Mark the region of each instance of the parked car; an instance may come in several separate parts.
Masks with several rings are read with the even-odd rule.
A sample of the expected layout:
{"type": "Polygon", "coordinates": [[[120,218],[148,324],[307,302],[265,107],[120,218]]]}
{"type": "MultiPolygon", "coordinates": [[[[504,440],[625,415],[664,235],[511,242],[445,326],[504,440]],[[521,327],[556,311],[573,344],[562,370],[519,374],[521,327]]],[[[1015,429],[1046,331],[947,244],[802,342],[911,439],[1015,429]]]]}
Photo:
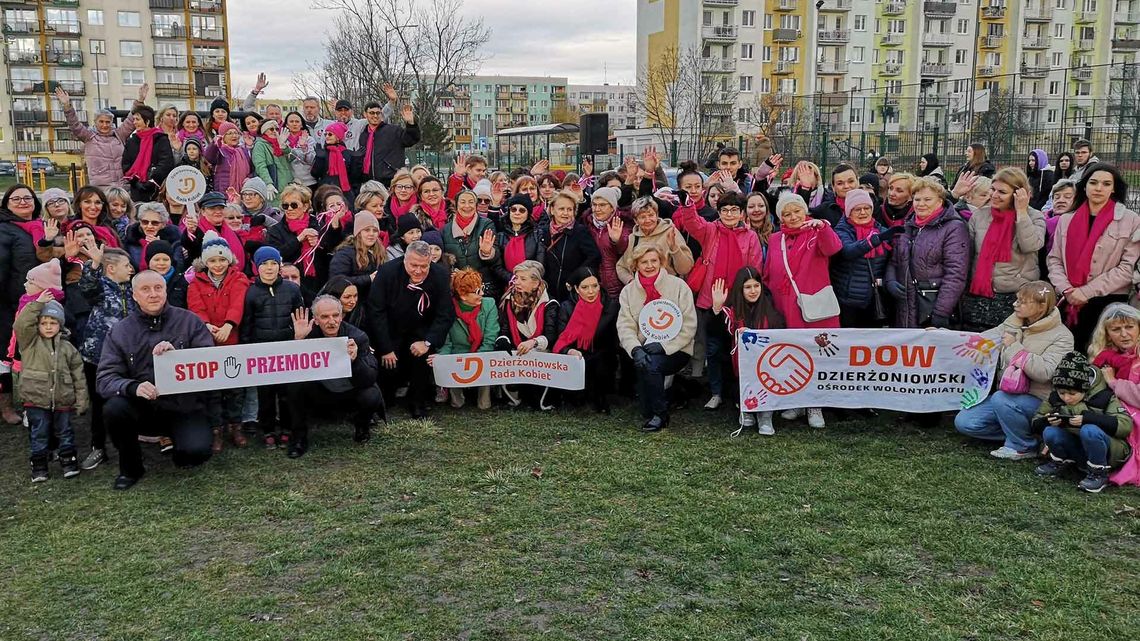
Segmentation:
{"type": "Polygon", "coordinates": [[[0,161],[0,176],[15,176],[17,169],[16,163],[12,161],[0,161]]]}
{"type": "MultiPolygon", "coordinates": [[[[664,167],[664,172],[670,188],[674,190],[678,190],[677,177],[681,170],[677,167],[664,167]]],[[[708,181],[709,175],[704,172],[700,172],[703,181],[708,181]]]]}
{"type": "Polygon", "coordinates": [[[33,172],[37,173],[41,171],[45,174],[50,176],[55,174],[57,169],[53,162],[49,159],[44,157],[33,157],[30,161],[33,172]]]}

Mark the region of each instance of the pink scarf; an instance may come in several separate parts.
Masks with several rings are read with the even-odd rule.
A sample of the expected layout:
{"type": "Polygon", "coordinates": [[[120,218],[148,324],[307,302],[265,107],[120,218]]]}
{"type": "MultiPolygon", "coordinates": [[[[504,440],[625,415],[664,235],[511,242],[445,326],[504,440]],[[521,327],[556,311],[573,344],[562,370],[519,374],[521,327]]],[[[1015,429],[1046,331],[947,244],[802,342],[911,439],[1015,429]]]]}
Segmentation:
{"type": "Polygon", "coordinates": [[[434,227],[438,230],[442,230],[446,224],[448,215],[447,208],[447,204],[446,200],[441,200],[439,204],[434,208],[426,202],[421,202],[420,206],[423,211],[427,213],[432,222],[434,227]]]}
{"type": "Polygon", "coordinates": [[[656,289],[655,284],[657,277],[646,277],[638,273],[638,281],[646,292],[646,298],[644,302],[648,303],[661,298],[660,292],[656,289]]]}
{"type": "Polygon", "coordinates": [[[134,162],[124,175],[126,179],[135,178],[141,181],[147,180],[153,156],[154,141],[158,135],[165,135],[160,128],[153,127],[136,131],[135,134],[139,140],[139,150],[134,162]]]}
{"type": "Polygon", "coordinates": [[[245,180],[249,176],[251,169],[250,159],[246,151],[239,147],[232,147],[223,143],[220,139],[215,142],[229,170],[229,185],[224,186],[240,192],[245,180]]]}
{"type": "Polygon", "coordinates": [[[975,272],[969,288],[969,294],[990,298],[994,297],[993,282],[993,274],[996,263],[1009,262],[1012,258],[1012,245],[1017,213],[1013,210],[995,210],[991,211],[991,223],[985,234],[982,245],[975,262],[975,272]]]}
{"type": "Polygon", "coordinates": [[[198,130],[192,133],[186,131],[180,128],[176,133],[178,140],[183,143],[188,139],[196,139],[204,145],[206,143],[205,136],[201,129],[198,130]]]}
{"type": "Polygon", "coordinates": [[[348,178],[348,173],[345,161],[343,155],[345,148],[341,142],[334,145],[326,145],[328,156],[328,166],[327,175],[330,177],[335,177],[339,179],[339,185],[344,192],[348,192],[351,188],[348,178]]]}
{"type": "Polygon", "coordinates": [[[566,327],[555,344],[553,353],[559,353],[565,348],[573,346],[585,351],[591,350],[603,310],[600,294],[592,303],[579,299],[566,327]]]}
{"type": "Polygon", "coordinates": [[[281,149],[279,139],[275,136],[264,134],[260,137],[272,146],[272,152],[275,157],[281,157],[284,151],[281,149]]]}
{"type": "Polygon", "coordinates": [[[410,212],[413,207],[417,204],[417,200],[414,196],[402,203],[393,195],[389,202],[391,211],[394,219],[397,219],[401,216],[410,212]]]}
{"type": "MultiPolygon", "coordinates": [[[[868,240],[873,235],[877,234],[874,222],[871,221],[866,224],[862,225],[851,223],[856,232],[856,237],[858,241],[868,240]]],[[[885,243],[881,243],[878,247],[874,247],[863,256],[867,258],[871,258],[883,255],[885,251],[884,247],[885,243]]]]}
{"type": "MultiPolygon", "coordinates": [[[[299,259],[303,266],[302,275],[308,277],[316,277],[315,264],[315,243],[310,240],[307,246],[302,246],[302,250],[299,259]]],[[[284,222],[286,223],[289,229],[295,236],[299,234],[305,229],[309,227],[309,222],[307,218],[302,218],[294,220],[286,218],[284,222]]]]}

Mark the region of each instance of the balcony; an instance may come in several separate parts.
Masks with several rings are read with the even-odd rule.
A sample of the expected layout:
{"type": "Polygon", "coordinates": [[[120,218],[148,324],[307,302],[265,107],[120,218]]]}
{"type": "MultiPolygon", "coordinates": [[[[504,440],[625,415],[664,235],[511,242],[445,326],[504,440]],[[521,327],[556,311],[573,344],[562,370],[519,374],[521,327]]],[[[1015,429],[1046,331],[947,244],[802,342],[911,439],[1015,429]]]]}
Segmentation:
{"type": "Polygon", "coordinates": [[[49,81],[48,86],[49,92],[54,92],[57,87],[61,88],[72,96],[86,96],[86,86],[85,81],[73,80],[61,80],[57,81],[49,81]]]}
{"type": "Polygon", "coordinates": [[[83,53],[79,51],[52,51],[47,53],[47,63],[54,64],[61,66],[78,67],[83,67],[83,53]]]}
{"type": "Polygon", "coordinates": [[[901,15],[906,11],[906,2],[894,0],[886,2],[883,8],[883,14],[888,16],[901,15]]]}
{"type": "Polygon", "coordinates": [[[221,0],[190,0],[190,9],[192,12],[203,13],[218,13],[222,11],[222,4],[221,0]]]}
{"type": "Polygon", "coordinates": [[[1082,67],[1080,68],[1075,68],[1071,70],[1071,76],[1073,80],[1082,81],[1087,81],[1092,79],[1093,75],[1093,69],[1088,67],[1082,67]]]}
{"type": "Polygon", "coordinates": [[[800,31],[793,29],[780,28],[773,31],[773,40],[776,42],[794,42],[800,38],[800,31]]]}
{"type": "Polygon", "coordinates": [[[983,77],[991,77],[996,76],[1000,72],[1000,68],[995,65],[986,65],[978,67],[978,76],[983,77]]]}
{"type": "Polygon", "coordinates": [[[1028,49],[1048,49],[1051,44],[1051,38],[1047,35],[1025,35],[1023,38],[1023,48],[1028,49]]]}
{"type": "Polygon", "coordinates": [[[220,86],[215,86],[208,85],[197,87],[195,93],[200,97],[208,97],[223,96],[225,93],[225,89],[220,86]]]}
{"type": "Polygon", "coordinates": [[[1138,65],[1134,63],[1130,63],[1117,66],[1110,67],[1110,78],[1114,80],[1133,80],[1140,76],[1138,72],[1138,65]]]}
{"type": "Polygon", "coordinates": [[[79,35],[81,32],[81,26],[79,22],[72,22],[66,21],[64,22],[46,22],[44,26],[44,31],[48,34],[62,34],[79,35]]]}
{"type": "Polygon", "coordinates": [[[196,40],[213,41],[224,41],[224,31],[220,28],[215,28],[211,29],[207,28],[202,28],[196,26],[192,28],[191,33],[192,38],[196,40]]]}
{"type": "Polygon", "coordinates": [[[890,107],[898,107],[900,103],[900,98],[896,95],[887,95],[882,98],[882,105],[890,107]]]}
{"type": "Polygon", "coordinates": [[[149,7],[152,9],[163,9],[185,11],[186,0],[149,0],[149,7]]]}
{"type": "Polygon", "coordinates": [[[734,104],[735,96],[734,92],[722,91],[709,91],[703,97],[703,104],[708,105],[726,106],[730,107],[734,104]]]}
{"type": "Polygon", "coordinates": [[[13,125],[18,125],[37,124],[41,123],[46,124],[48,121],[48,112],[45,110],[13,110],[11,113],[13,125]]]}
{"type": "Polygon", "coordinates": [[[186,28],[181,25],[161,25],[152,23],[151,28],[152,37],[157,38],[185,39],[186,35],[186,28]]]}
{"type": "Polygon", "coordinates": [[[1114,23],[1119,24],[1140,24],[1140,11],[1134,11],[1117,11],[1114,15],[1114,23]]]}
{"type": "Polygon", "coordinates": [[[42,63],[42,57],[39,52],[27,51],[13,51],[7,48],[5,51],[5,59],[9,64],[20,65],[36,65],[42,63]]]}
{"type": "Polygon", "coordinates": [[[187,63],[188,57],[184,55],[173,55],[153,54],[153,66],[157,68],[164,68],[183,69],[187,68],[187,63]]]}
{"type": "Polygon", "coordinates": [[[49,0],[44,4],[50,4],[55,6],[68,7],[79,7],[79,0],[49,0]]]}
{"type": "Polygon", "coordinates": [[[919,97],[919,105],[923,107],[938,108],[944,108],[949,106],[949,96],[929,93],[922,93],[919,97]]]}
{"type": "Polygon", "coordinates": [[[930,47],[948,47],[953,45],[954,40],[952,35],[944,33],[928,32],[923,35],[923,45],[930,47]]]}
{"type": "Polygon", "coordinates": [[[1136,33],[1122,33],[1117,35],[1117,37],[1112,40],[1112,48],[1116,50],[1136,50],[1140,49],[1140,41],[1136,33]]]}
{"type": "MultiPolygon", "coordinates": [[[[52,151],[56,153],[75,153],[82,152],[84,146],[83,142],[71,139],[64,139],[60,138],[52,142],[52,151]]],[[[85,115],[83,119],[85,120],[85,115]]]]}
{"type": "Polygon", "coordinates": [[[982,9],[982,17],[988,19],[1000,19],[1005,17],[1006,13],[1006,7],[1002,6],[987,6],[982,9]]]}
{"type": "Polygon", "coordinates": [[[1080,39],[1076,41],[1076,50],[1081,51],[1090,51],[1094,48],[1095,42],[1093,39],[1080,39]]]}
{"type": "Polygon", "coordinates": [[[1098,17],[1098,12],[1090,10],[1091,11],[1081,10],[1074,10],[1074,22],[1080,24],[1095,23],[1098,17]]]}
{"type": "Polygon", "coordinates": [[[793,97],[791,93],[778,92],[780,93],[771,94],[771,101],[774,106],[788,107],[792,105],[793,101],[793,97]]]}
{"type": "Polygon", "coordinates": [[[1020,74],[1026,78],[1043,78],[1047,76],[1051,67],[1043,66],[1022,64],[1020,68],[1020,74]]]}
{"type": "Polygon", "coordinates": [[[923,62],[921,68],[921,76],[926,77],[947,77],[951,75],[951,65],[944,63],[935,63],[923,62]]]}
{"type": "Polygon", "coordinates": [[[817,9],[821,12],[844,12],[852,10],[852,0],[825,0],[824,6],[817,9]]]}
{"type": "Polygon", "coordinates": [[[850,99],[850,94],[846,92],[830,92],[817,95],[817,104],[822,107],[841,107],[846,105],[850,99]]]}
{"type": "Polygon", "coordinates": [[[798,0],[779,0],[775,3],[774,10],[776,11],[787,12],[796,11],[798,7],[798,0]]]}
{"type": "Polygon", "coordinates": [[[924,10],[926,17],[941,18],[953,17],[957,11],[957,2],[948,2],[926,1],[924,4],[924,10]]]}
{"type": "MultiPolygon", "coordinates": [[[[61,123],[67,122],[63,110],[53,110],[49,112],[52,122],[61,123]]],[[[76,115],[80,122],[87,122],[87,112],[84,110],[77,110],[76,115]]]]}
{"type": "Polygon", "coordinates": [[[817,63],[817,72],[822,75],[843,75],[848,73],[849,69],[849,63],[845,61],[821,61],[817,63]]]}
{"type": "Polygon", "coordinates": [[[798,63],[797,61],[779,60],[774,63],[774,73],[780,75],[784,75],[793,73],[795,67],[798,63]]]}
{"type": "Polygon", "coordinates": [[[737,40],[737,27],[733,25],[727,25],[725,26],[708,26],[702,27],[702,36],[705,40],[729,42],[737,40]]]}
{"type": "Polygon", "coordinates": [[[1045,104],[1045,98],[1041,96],[1018,96],[1016,99],[1016,103],[1020,106],[1026,108],[1035,109],[1043,107],[1045,104]]]}
{"type": "Polygon", "coordinates": [[[49,142],[40,140],[32,141],[27,141],[17,140],[13,141],[14,149],[17,153],[29,154],[27,153],[51,153],[49,142]]]}
{"type": "Polygon", "coordinates": [[[819,31],[817,35],[819,44],[838,44],[847,43],[850,39],[850,30],[844,29],[838,29],[836,30],[819,31]]]}
{"type": "MultiPolygon", "coordinates": [[[[1040,6],[1038,7],[1031,7],[1023,9],[1022,16],[1025,21],[1032,22],[1051,22],[1053,18],[1053,8],[1050,6],[1040,6]]],[[[1043,5],[1046,1],[1051,3],[1050,0],[1042,0],[1043,5]]]]}
{"type": "Polygon", "coordinates": [[[901,73],[903,64],[900,62],[888,62],[882,63],[881,68],[880,75],[885,76],[896,76],[901,73]]]}
{"type": "Polygon", "coordinates": [[[224,58],[220,56],[204,56],[196,55],[191,57],[195,69],[223,69],[225,65],[224,58]]]}
{"type": "Polygon", "coordinates": [[[38,21],[5,21],[3,25],[3,31],[5,35],[36,34],[40,33],[40,26],[38,21]]]}
{"type": "Polygon", "coordinates": [[[713,58],[702,58],[702,69],[707,73],[732,73],[736,71],[738,61],[734,58],[713,58]]]}
{"type": "Polygon", "coordinates": [[[168,83],[155,83],[155,95],[165,97],[188,98],[190,94],[190,87],[188,84],[168,83]]]}
{"type": "Polygon", "coordinates": [[[990,49],[1000,48],[1004,45],[1005,37],[1004,35],[988,35],[981,38],[981,48],[990,49]]]}
{"type": "Polygon", "coordinates": [[[903,43],[904,36],[900,33],[892,33],[883,34],[880,41],[882,46],[897,46],[903,43]]]}

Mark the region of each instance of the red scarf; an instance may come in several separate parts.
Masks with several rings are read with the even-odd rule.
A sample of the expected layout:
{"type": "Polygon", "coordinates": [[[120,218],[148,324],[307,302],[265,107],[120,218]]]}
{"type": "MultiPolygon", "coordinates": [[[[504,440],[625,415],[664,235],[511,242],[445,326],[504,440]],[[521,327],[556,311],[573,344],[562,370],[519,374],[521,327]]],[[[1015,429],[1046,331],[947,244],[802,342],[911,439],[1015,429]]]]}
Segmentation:
{"type": "Polygon", "coordinates": [[[417,200],[414,196],[404,203],[402,203],[394,195],[390,201],[391,206],[390,207],[394,220],[405,214],[410,212],[412,208],[417,204],[417,200]]]}
{"type": "Polygon", "coordinates": [[[532,220],[536,222],[540,219],[545,210],[545,205],[541,202],[535,206],[532,211],[532,220]]]}
{"type": "Polygon", "coordinates": [[[374,148],[374,134],[379,127],[367,126],[365,133],[367,136],[367,143],[364,158],[363,170],[366,175],[369,175],[371,171],[373,150],[374,148]]]}
{"type": "Polygon", "coordinates": [[[1106,348],[1097,355],[1092,364],[1098,368],[1102,368],[1106,366],[1111,366],[1115,371],[1116,378],[1128,378],[1132,368],[1136,361],[1137,357],[1135,353],[1131,354],[1127,354],[1119,352],[1111,348],[1106,348]]]}
{"type": "Polygon", "coordinates": [[[837,196],[836,199],[836,203],[841,211],[845,212],[846,211],[845,206],[845,197],[841,198],[837,196]]]}
{"type": "Polygon", "coordinates": [[[153,156],[153,149],[156,136],[165,135],[163,131],[157,127],[141,130],[137,130],[135,134],[139,140],[139,150],[135,160],[123,177],[127,179],[136,178],[141,181],[147,180],[153,156]]]}
{"type": "Polygon", "coordinates": [[[1068,228],[1065,251],[1065,266],[1068,279],[1072,286],[1079,287],[1087,284],[1090,274],[1092,257],[1097,243],[1113,219],[1115,210],[1115,202],[1111,199],[1095,217],[1090,230],[1090,219],[1092,215],[1088,202],[1084,202],[1074,213],[1068,228]]]}
{"type": "Polygon", "coordinates": [[[526,234],[521,234],[509,239],[503,251],[503,257],[506,268],[508,272],[512,272],[515,266],[526,260],[526,250],[525,246],[526,238],[526,234]]]}
{"type": "Polygon", "coordinates": [[[637,277],[639,282],[646,292],[646,298],[644,302],[648,303],[661,298],[661,295],[655,287],[657,276],[651,277],[645,277],[639,272],[637,277]]]}
{"type": "Polygon", "coordinates": [[[969,293],[978,296],[992,298],[994,294],[992,279],[995,266],[997,262],[1009,262],[1012,258],[1012,245],[1017,212],[1013,210],[991,210],[991,223],[985,235],[981,249],[976,260],[974,275],[969,288],[969,293]]]}
{"type": "Polygon", "coordinates": [[[550,241],[547,247],[549,249],[556,245],[562,235],[568,231],[573,225],[573,219],[564,225],[557,225],[551,219],[550,226],[550,241]]]}
{"type": "Polygon", "coordinates": [[[520,335],[517,318],[513,305],[509,300],[506,304],[509,324],[509,329],[513,340],[516,347],[524,340],[543,335],[544,328],[545,315],[540,295],[530,313],[535,316],[535,329],[531,337],[524,339],[520,335]]]}
{"type": "Polygon", "coordinates": [[[478,351],[483,339],[483,331],[478,321],[478,316],[482,306],[473,307],[468,311],[464,311],[465,304],[455,299],[454,305],[457,318],[462,321],[466,328],[468,333],[470,350],[474,352],[478,351]]]}
{"type": "Polygon", "coordinates": [[[916,213],[914,217],[914,221],[917,227],[922,228],[939,217],[944,212],[944,207],[938,209],[928,217],[924,218],[920,218],[916,213]]]}
{"type": "Polygon", "coordinates": [[[275,136],[265,134],[261,134],[261,138],[270,144],[272,148],[272,152],[275,157],[279,157],[283,154],[283,150],[281,149],[279,139],[275,136]]]}
{"type": "Polygon", "coordinates": [[[93,225],[92,228],[96,237],[103,242],[105,246],[116,248],[120,248],[120,242],[118,237],[112,229],[104,225],[93,225]]]}
{"type": "Polygon", "coordinates": [[[717,252],[713,282],[722,278],[726,284],[732,283],[738,271],[745,266],[744,256],[741,251],[739,240],[742,234],[751,233],[747,227],[741,226],[731,229],[718,222],[714,228],[717,235],[717,252]]]}
{"type": "MultiPolygon", "coordinates": [[[[856,237],[858,241],[868,240],[872,236],[877,234],[876,226],[872,220],[867,223],[862,225],[851,222],[849,218],[849,221],[856,232],[856,237]]],[[[874,247],[863,256],[867,258],[871,258],[883,255],[886,252],[884,247],[885,243],[881,243],[878,247],[874,247]]]]}
{"type": "Polygon", "coordinates": [[[474,228],[468,229],[478,216],[477,212],[472,213],[470,217],[464,218],[456,211],[454,219],[454,224],[460,233],[456,236],[466,238],[474,228]]]}
{"type": "MultiPolygon", "coordinates": [[[[33,246],[38,246],[39,241],[45,237],[43,225],[43,221],[38,219],[26,221],[13,221],[13,224],[20,228],[31,236],[33,246]]],[[[61,228],[62,232],[66,233],[67,227],[66,222],[61,228]]]]}
{"type": "MultiPolygon", "coordinates": [[[[308,247],[302,246],[299,260],[303,266],[302,273],[303,276],[312,277],[316,277],[315,266],[315,243],[310,242],[308,247]]],[[[307,218],[302,218],[294,220],[286,218],[284,221],[289,229],[295,236],[301,233],[305,229],[309,227],[309,222],[307,218]]]]}
{"type": "Polygon", "coordinates": [[[428,216],[432,222],[433,226],[438,230],[442,230],[446,224],[448,215],[447,208],[447,204],[446,200],[441,200],[439,204],[434,208],[426,202],[421,202],[420,207],[428,216]]]}
{"type": "Polygon", "coordinates": [[[553,353],[560,353],[564,348],[575,346],[584,351],[591,350],[593,342],[600,320],[603,309],[600,295],[591,303],[579,299],[566,327],[554,345],[553,353]]]}
{"type": "Polygon", "coordinates": [[[326,145],[328,156],[328,166],[327,175],[330,177],[337,177],[342,191],[347,192],[352,188],[349,182],[347,168],[343,156],[343,152],[345,148],[341,142],[334,145],[326,145]]]}

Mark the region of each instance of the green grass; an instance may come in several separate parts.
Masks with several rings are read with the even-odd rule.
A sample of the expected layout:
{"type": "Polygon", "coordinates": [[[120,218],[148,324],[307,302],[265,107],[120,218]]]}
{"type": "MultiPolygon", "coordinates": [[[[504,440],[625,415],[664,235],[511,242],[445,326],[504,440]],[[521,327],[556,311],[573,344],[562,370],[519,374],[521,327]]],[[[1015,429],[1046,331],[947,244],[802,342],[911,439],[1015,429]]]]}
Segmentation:
{"type": "Polygon", "coordinates": [[[149,474],[132,492],[111,491],[114,470],[106,466],[71,481],[28,482],[25,438],[19,428],[0,431],[0,632],[1,639],[353,640],[358,639],[785,639],[800,640],[969,639],[1131,639],[1140,628],[1140,517],[1140,491],[1114,488],[1099,496],[1082,495],[1071,481],[1037,481],[1029,463],[1002,463],[935,423],[833,422],[822,432],[777,423],[777,436],[728,438],[732,416],[691,411],[678,415],[667,434],[641,435],[628,408],[605,420],[581,413],[480,412],[473,410],[438,412],[434,423],[396,421],[365,447],[353,446],[346,426],[330,426],[315,432],[312,452],[298,462],[262,449],[229,450],[198,471],[177,471],[147,446],[149,474]]]}

